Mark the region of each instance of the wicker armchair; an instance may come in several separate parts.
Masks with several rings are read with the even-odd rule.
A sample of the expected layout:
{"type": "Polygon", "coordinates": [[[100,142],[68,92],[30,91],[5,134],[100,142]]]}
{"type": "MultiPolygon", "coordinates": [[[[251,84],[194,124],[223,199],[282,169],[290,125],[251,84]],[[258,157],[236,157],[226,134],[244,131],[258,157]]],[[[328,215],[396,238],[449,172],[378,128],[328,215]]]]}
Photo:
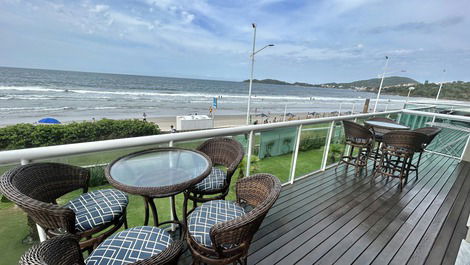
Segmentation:
{"type": "MultiPolygon", "coordinates": [[[[340,164],[346,164],[346,171],[348,167],[350,165],[355,166],[355,175],[357,176],[361,170],[365,168],[367,176],[367,169],[368,159],[372,148],[374,144],[374,136],[370,130],[363,126],[354,122],[348,121],[343,121],[343,126],[345,133],[346,142],[345,143],[346,146],[350,146],[349,150],[349,154],[343,154],[340,160],[335,169],[335,173],[340,164]],[[357,154],[354,155],[354,148],[358,148],[357,154]]],[[[346,152],[347,148],[344,148],[344,152],[346,152]]]]}
{"type": "Polygon", "coordinates": [[[93,251],[85,261],[81,253],[77,237],[70,234],[58,236],[47,240],[29,249],[21,258],[19,264],[22,265],[65,265],[106,264],[129,264],[142,265],[159,264],[163,265],[176,264],[179,257],[182,251],[183,245],[182,241],[178,240],[171,240],[161,245],[163,249],[156,250],[152,248],[161,242],[154,242],[144,245],[135,240],[142,240],[143,237],[133,239],[133,244],[129,245],[130,238],[126,238],[127,246],[119,249],[109,247],[109,245],[118,241],[114,237],[132,230],[142,228],[152,229],[154,232],[151,236],[157,237],[161,234],[168,233],[156,227],[136,227],[119,233],[114,236],[107,239],[93,251]],[[142,248],[134,248],[139,245],[142,248]]]}
{"type": "Polygon", "coordinates": [[[88,170],[80,167],[56,163],[36,163],[17,167],[5,173],[0,180],[0,191],[9,199],[25,211],[32,220],[43,228],[49,237],[56,236],[67,232],[86,239],[80,242],[81,248],[90,250],[104,239],[119,229],[126,221],[126,209],[128,201],[127,195],[119,191],[111,189],[87,193],[90,175],[88,170]],[[84,190],[82,195],[63,206],[57,205],[56,200],[67,193],[79,189],[84,190]],[[98,236],[92,236],[106,230],[98,236]]]}
{"type": "Polygon", "coordinates": [[[238,180],[236,186],[237,202],[232,202],[220,200],[206,202],[196,208],[189,216],[187,222],[187,226],[186,240],[193,257],[193,263],[198,264],[202,263],[209,264],[226,264],[238,262],[242,264],[246,264],[249,247],[253,237],[267,213],[279,196],[281,188],[281,184],[278,178],[269,174],[255,174],[238,180]],[[253,209],[246,212],[247,208],[253,209]]]}
{"type": "Polygon", "coordinates": [[[412,166],[412,162],[414,154],[421,151],[427,139],[426,135],[422,133],[411,131],[391,131],[393,132],[386,133],[383,138],[383,144],[381,150],[381,155],[380,162],[375,172],[375,176],[379,175],[379,174],[389,177],[399,178],[400,182],[400,191],[403,187],[403,179],[407,183],[409,173],[412,166]]]}
{"type": "Polygon", "coordinates": [[[217,200],[224,199],[228,193],[232,177],[242,160],[244,155],[244,151],[242,145],[235,139],[218,137],[206,141],[199,146],[196,150],[203,152],[211,159],[213,167],[210,175],[200,182],[188,189],[185,193],[185,199],[184,204],[186,210],[188,200],[193,200],[194,209],[198,202],[204,202],[212,200],[217,200]],[[226,173],[221,169],[215,166],[222,166],[226,168],[226,173]],[[209,197],[203,197],[206,195],[217,195],[209,197]]]}

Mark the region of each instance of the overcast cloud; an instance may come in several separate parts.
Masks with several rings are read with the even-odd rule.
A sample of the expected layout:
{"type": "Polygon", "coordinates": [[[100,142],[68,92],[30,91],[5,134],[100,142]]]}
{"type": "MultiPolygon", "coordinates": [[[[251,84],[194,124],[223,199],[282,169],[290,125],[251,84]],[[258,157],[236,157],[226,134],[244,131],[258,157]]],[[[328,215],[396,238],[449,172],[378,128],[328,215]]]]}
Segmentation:
{"type": "Polygon", "coordinates": [[[270,43],[276,44],[256,55],[255,77],[316,83],[335,81],[348,81],[376,77],[382,70],[386,55],[390,57],[389,71],[408,76],[422,81],[463,80],[469,81],[470,57],[470,22],[466,15],[470,8],[469,0],[438,1],[426,0],[398,0],[394,1],[366,0],[285,1],[277,0],[245,1],[172,0],[108,1],[82,0],[72,1],[20,0],[1,0],[0,5],[0,65],[8,66],[72,70],[215,79],[238,80],[247,79],[249,74],[249,59],[252,37],[252,21],[258,24],[257,48],[270,43]],[[444,77],[441,69],[447,69],[444,77]]]}

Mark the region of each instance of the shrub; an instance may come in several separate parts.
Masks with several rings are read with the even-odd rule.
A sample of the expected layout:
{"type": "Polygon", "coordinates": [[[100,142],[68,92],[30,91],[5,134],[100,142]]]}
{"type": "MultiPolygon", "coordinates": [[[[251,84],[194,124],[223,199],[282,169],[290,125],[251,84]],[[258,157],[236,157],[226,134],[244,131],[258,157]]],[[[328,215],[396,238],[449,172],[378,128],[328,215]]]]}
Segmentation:
{"type": "Polygon", "coordinates": [[[109,183],[108,182],[105,176],[104,167],[102,166],[97,166],[95,167],[91,167],[89,168],[90,172],[90,179],[89,186],[92,187],[104,185],[109,183]]]}
{"type": "Polygon", "coordinates": [[[299,150],[302,151],[306,151],[314,149],[319,149],[325,145],[326,137],[317,137],[315,138],[307,138],[301,139],[299,146],[299,150]]]}
{"type": "Polygon", "coordinates": [[[19,124],[0,128],[0,150],[18,149],[65,144],[95,141],[113,139],[152,135],[158,134],[160,131],[158,125],[140,120],[117,120],[104,119],[94,122],[74,122],[69,124],[59,125],[43,125],[19,124]]]}

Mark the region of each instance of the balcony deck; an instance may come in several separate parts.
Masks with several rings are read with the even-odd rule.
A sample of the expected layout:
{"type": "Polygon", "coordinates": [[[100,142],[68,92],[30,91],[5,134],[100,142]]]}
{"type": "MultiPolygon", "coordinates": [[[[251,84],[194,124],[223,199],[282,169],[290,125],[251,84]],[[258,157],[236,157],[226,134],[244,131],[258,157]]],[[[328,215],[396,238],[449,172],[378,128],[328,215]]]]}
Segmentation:
{"type": "MultiPolygon", "coordinates": [[[[425,153],[420,168],[418,181],[413,173],[400,193],[397,179],[392,179],[387,182],[385,178],[379,177],[372,181],[370,177],[355,177],[351,166],[347,173],[341,165],[336,175],[334,168],[315,174],[284,187],[278,200],[265,219],[251,246],[248,264],[416,264],[454,264],[461,241],[468,234],[466,225],[470,211],[470,163],[435,154],[425,153]]],[[[190,255],[185,253],[178,264],[190,264],[190,255]]]]}
{"type": "Polygon", "coordinates": [[[250,250],[249,264],[453,264],[461,241],[467,233],[466,224],[470,211],[470,180],[470,163],[464,162],[433,154],[424,154],[417,181],[412,173],[408,183],[400,193],[397,179],[388,181],[380,176],[372,182],[370,177],[354,177],[352,169],[345,173],[343,168],[338,168],[338,175],[331,169],[296,182],[292,185],[284,187],[280,197],[265,219],[260,230],[256,235],[250,250]]]}

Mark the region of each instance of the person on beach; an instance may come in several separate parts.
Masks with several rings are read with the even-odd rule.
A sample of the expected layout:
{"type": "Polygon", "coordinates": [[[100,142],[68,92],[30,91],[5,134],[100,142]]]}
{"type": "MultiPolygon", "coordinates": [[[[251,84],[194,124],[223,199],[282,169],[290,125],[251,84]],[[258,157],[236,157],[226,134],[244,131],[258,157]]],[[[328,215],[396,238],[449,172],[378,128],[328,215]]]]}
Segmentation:
{"type": "Polygon", "coordinates": [[[176,133],[177,132],[173,125],[171,125],[170,128],[170,132],[172,133],[176,133]]]}
{"type": "Polygon", "coordinates": [[[147,118],[147,115],[144,111],[143,116],[143,121],[146,122],[147,121],[146,116],[147,118]]]}

